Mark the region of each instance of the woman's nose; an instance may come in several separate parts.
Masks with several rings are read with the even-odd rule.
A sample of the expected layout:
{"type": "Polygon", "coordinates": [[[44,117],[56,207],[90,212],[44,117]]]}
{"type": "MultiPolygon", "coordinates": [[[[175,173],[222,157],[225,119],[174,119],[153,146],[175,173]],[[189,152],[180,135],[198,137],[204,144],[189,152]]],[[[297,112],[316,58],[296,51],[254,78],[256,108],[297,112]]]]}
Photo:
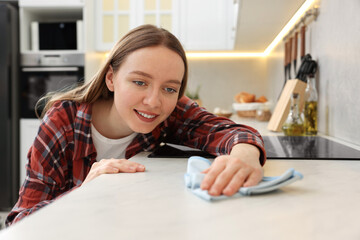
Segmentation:
{"type": "Polygon", "coordinates": [[[161,106],[161,101],[160,96],[161,98],[159,90],[153,89],[149,89],[149,92],[148,90],[144,99],[144,104],[148,105],[152,108],[156,108],[161,106]]]}

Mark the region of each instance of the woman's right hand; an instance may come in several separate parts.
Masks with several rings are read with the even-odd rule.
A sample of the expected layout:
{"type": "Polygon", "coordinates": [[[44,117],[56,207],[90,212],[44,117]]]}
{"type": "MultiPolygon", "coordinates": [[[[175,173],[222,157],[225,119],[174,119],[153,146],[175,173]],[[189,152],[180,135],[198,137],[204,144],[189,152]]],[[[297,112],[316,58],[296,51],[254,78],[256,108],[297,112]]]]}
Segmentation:
{"type": "Polygon", "coordinates": [[[98,176],[102,174],[113,174],[122,172],[127,173],[144,172],[145,170],[145,166],[141,164],[124,159],[102,159],[102,160],[93,164],[88,174],[83,183],[83,184],[90,181],[98,176]]]}

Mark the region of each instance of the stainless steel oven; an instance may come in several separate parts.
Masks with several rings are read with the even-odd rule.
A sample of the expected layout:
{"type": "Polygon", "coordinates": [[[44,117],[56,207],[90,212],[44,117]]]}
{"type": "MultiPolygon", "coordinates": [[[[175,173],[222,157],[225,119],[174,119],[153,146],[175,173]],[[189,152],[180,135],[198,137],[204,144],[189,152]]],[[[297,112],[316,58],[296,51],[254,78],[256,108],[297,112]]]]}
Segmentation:
{"type": "Polygon", "coordinates": [[[80,53],[67,53],[63,52],[55,55],[53,50],[51,53],[26,54],[22,54],[20,63],[19,98],[19,109],[20,121],[19,125],[20,129],[20,155],[19,157],[20,161],[19,165],[20,169],[20,184],[22,184],[26,176],[25,166],[27,162],[27,154],[31,146],[38,131],[40,122],[36,117],[35,110],[35,106],[38,100],[44,95],[50,91],[58,91],[70,87],[76,86],[83,83],[84,79],[84,54],[80,53]]]}
{"type": "Polygon", "coordinates": [[[84,79],[84,54],[76,54],[73,53],[69,54],[25,54],[21,55],[20,100],[20,118],[36,118],[35,110],[35,106],[38,100],[48,92],[59,91],[77,86],[83,83],[84,79]]]}

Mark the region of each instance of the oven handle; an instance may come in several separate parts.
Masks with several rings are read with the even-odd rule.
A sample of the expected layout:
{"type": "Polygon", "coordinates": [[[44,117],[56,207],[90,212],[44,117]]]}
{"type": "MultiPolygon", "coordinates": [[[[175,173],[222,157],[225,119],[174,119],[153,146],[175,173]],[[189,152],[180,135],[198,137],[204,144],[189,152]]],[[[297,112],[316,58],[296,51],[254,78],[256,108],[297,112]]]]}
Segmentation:
{"type": "Polygon", "coordinates": [[[26,72],[64,72],[66,71],[70,72],[75,72],[79,70],[79,68],[77,67],[25,67],[21,69],[23,70],[21,71],[26,72]]]}

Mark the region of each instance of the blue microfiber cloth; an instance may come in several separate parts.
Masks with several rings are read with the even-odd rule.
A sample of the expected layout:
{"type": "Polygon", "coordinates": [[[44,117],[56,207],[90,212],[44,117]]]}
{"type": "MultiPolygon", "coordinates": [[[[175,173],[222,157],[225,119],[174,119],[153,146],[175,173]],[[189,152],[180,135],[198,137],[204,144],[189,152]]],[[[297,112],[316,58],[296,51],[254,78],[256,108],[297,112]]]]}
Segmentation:
{"type": "Polygon", "coordinates": [[[209,160],[202,157],[196,156],[191,156],[188,160],[187,172],[184,177],[186,186],[191,189],[194,194],[205,200],[211,201],[212,200],[218,200],[236,197],[247,195],[267,193],[273,191],[291,183],[303,178],[303,175],[291,168],[284,172],[281,176],[271,177],[263,177],[262,181],[258,183],[258,185],[250,187],[241,187],[237,193],[230,197],[224,195],[216,196],[211,196],[207,190],[202,190],[200,187],[202,181],[205,175],[206,174],[200,173],[209,167],[210,167],[211,163],[209,160]]]}

